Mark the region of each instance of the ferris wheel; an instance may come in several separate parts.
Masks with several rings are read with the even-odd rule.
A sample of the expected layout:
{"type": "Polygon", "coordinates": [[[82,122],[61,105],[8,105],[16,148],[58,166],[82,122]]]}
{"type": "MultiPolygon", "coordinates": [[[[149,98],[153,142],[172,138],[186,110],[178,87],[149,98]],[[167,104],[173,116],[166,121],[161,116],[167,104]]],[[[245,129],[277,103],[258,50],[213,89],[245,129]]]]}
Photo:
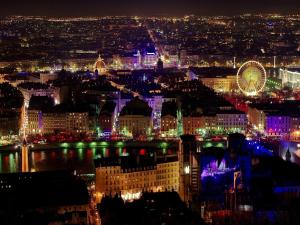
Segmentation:
{"type": "Polygon", "coordinates": [[[254,96],[256,95],[264,89],[266,83],[267,77],[266,71],[262,64],[256,61],[246,61],[239,69],[236,76],[237,80],[237,84],[239,88],[245,95],[250,96],[254,96]]]}

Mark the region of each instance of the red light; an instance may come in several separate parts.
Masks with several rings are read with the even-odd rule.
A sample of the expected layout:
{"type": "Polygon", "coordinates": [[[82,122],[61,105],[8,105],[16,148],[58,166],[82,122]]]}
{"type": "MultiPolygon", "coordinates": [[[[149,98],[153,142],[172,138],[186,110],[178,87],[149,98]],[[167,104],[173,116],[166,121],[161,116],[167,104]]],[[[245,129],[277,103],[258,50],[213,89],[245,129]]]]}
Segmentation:
{"type": "Polygon", "coordinates": [[[141,149],[139,153],[141,155],[145,155],[146,154],[146,150],[145,149],[141,149]]]}

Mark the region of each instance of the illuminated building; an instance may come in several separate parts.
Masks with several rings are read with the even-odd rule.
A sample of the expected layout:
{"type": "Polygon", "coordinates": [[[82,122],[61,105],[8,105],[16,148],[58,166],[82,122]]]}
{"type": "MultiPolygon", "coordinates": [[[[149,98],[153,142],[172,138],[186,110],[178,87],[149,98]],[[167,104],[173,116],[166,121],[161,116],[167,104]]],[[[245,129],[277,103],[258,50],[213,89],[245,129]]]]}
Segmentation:
{"type": "Polygon", "coordinates": [[[280,69],[279,72],[279,77],[282,81],[282,86],[290,86],[292,88],[299,88],[300,86],[300,75],[299,68],[290,68],[286,69],[280,69]]]}
{"type": "Polygon", "coordinates": [[[161,95],[157,95],[155,94],[148,97],[147,95],[144,99],[152,109],[152,113],[151,117],[153,122],[153,126],[154,130],[159,130],[161,125],[161,114],[163,101],[163,97],[161,95]]]}
{"type": "Polygon", "coordinates": [[[42,112],[40,110],[36,110],[31,109],[27,110],[27,116],[28,120],[27,122],[26,133],[29,134],[41,133],[42,131],[42,112]]]}
{"type": "Polygon", "coordinates": [[[274,114],[268,113],[268,114],[266,117],[266,133],[270,136],[282,136],[282,135],[290,133],[291,124],[290,117],[286,115],[274,114]]]}
{"type": "Polygon", "coordinates": [[[161,118],[161,127],[160,125],[161,132],[161,136],[164,137],[176,137],[177,135],[177,109],[176,102],[164,102],[162,107],[161,118]]]}
{"type": "Polygon", "coordinates": [[[144,55],[143,60],[143,65],[146,67],[155,67],[157,62],[158,57],[157,56],[155,52],[148,52],[144,55]]]}
{"type": "Polygon", "coordinates": [[[244,132],[246,131],[247,123],[247,117],[245,113],[237,110],[222,110],[218,112],[216,116],[217,118],[217,127],[226,131],[240,132],[244,132]]]}
{"type": "Polygon", "coordinates": [[[99,74],[102,75],[106,73],[107,72],[107,68],[105,63],[103,59],[101,57],[99,53],[99,56],[97,60],[94,65],[94,71],[98,70],[99,74]]]}
{"type": "Polygon", "coordinates": [[[286,101],[281,103],[257,104],[253,104],[249,105],[248,113],[249,121],[258,129],[262,132],[265,132],[266,135],[273,136],[280,136],[289,134],[291,132],[298,131],[300,126],[300,122],[299,101],[286,101]]]}
{"type": "Polygon", "coordinates": [[[212,89],[216,92],[231,92],[237,90],[236,75],[235,77],[236,71],[236,70],[231,68],[223,67],[203,67],[199,68],[195,67],[191,67],[189,70],[190,77],[198,77],[199,80],[206,86],[212,89]]]}
{"type": "Polygon", "coordinates": [[[126,200],[139,199],[143,191],[151,191],[155,192],[169,190],[179,191],[179,162],[177,156],[157,156],[152,157],[144,156],[144,149],[140,150],[140,155],[134,156],[125,156],[117,158],[103,158],[95,160],[96,174],[96,194],[100,199],[105,195],[120,193],[123,199],[126,200]]]}
{"type": "Polygon", "coordinates": [[[88,113],[86,112],[67,112],[66,115],[66,122],[67,120],[66,130],[70,132],[83,133],[88,131],[89,130],[88,121],[88,113]]]}
{"type": "Polygon", "coordinates": [[[148,106],[148,104],[144,101],[136,97],[132,100],[127,103],[123,108],[120,113],[119,120],[120,127],[119,128],[119,132],[124,134],[126,136],[133,136],[146,135],[150,132],[152,131],[152,117],[151,119],[152,112],[152,108],[148,106]]]}
{"type": "MultiPolygon", "coordinates": [[[[64,113],[46,112],[44,113],[42,113],[42,133],[46,134],[50,133],[54,133],[58,131],[63,132],[61,131],[66,131],[67,126],[66,119],[66,114],[64,113]]],[[[29,124],[32,122],[28,121],[28,125],[29,124]]]]}
{"type": "Polygon", "coordinates": [[[262,132],[263,131],[265,130],[265,124],[266,114],[262,107],[261,107],[258,105],[249,105],[247,115],[248,115],[248,119],[251,124],[258,130],[262,132]]]}
{"type": "Polygon", "coordinates": [[[188,117],[183,117],[183,126],[184,134],[187,134],[194,135],[198,134],[197,131],[200,128],[205,128],[204,123],[204,118],[201,116],[196,117],[190,116],[188,117]]]}
{"type": "Polygon", "coordinates": [[[236,81],[236,77],[234,76],[227,76],[225,77],[211,77],[207,78],[207,77],[202,78],[198,78],[203,82],[204,85],[213,89],[214,91],[219,92],[228,92],[235,91],[237,88],[236,81]]]}
{"type": "Polygon", "coordinates": [[[28,121],[26,130],[30,134],[42,133],[45,134],[59,132],[68,132],[83,133],[89,131],[88,120],[88,112],[43,112],[40,110],[28,110],[28,121]]]}

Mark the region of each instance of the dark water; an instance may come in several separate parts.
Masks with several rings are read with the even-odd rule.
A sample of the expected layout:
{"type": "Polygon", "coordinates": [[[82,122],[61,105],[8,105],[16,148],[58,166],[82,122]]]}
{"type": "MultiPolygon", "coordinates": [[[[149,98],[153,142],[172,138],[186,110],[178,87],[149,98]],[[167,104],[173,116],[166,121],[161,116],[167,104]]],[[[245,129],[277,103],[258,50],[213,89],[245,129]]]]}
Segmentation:
{"type": "MultiPolygon", "coordinates": [[[[60,144],[60,147],[40,150],[35,148],[29,152],[29,162],[31,170],[39,171],[60,170],[70,169],[71,170],[75,170],[79,173],[95,173],[94,159],[102,157],[117,156],[124,156],[130,154],[131,152],[147,154],[154,151],[159,152],[162,154],[176,151],[175,146],[163,147],[157,147],[149,146],[151,147],[138,146],[132,147],[125,144],[118,147],[116,145],[112,146],[106,146],[93,144],[89,143],[89,144],[74,145],[66,144],[66,146],[60,144]]],[[[0,173],[18,172],[21,168],[21,159],[19,151],[2,151],[0,154],[0,173]]]]}
{"type": "MultiPolygon", "coordinates": [[[[62,170],[67,169],[76,170],[81,173],[94,173],[94,166],[93,159],[102,156],[101,149],[55,149],[53,150],[49,150],[31,151],[29,154],[29,158],[30,168],[36,171],[57,170],[62,170]]],[[[6,152],[4,153],[0,153],[0,173],[17,172],[20,170],[21,166],[20,153],[18,152],[10,153],[6,152]]]]}

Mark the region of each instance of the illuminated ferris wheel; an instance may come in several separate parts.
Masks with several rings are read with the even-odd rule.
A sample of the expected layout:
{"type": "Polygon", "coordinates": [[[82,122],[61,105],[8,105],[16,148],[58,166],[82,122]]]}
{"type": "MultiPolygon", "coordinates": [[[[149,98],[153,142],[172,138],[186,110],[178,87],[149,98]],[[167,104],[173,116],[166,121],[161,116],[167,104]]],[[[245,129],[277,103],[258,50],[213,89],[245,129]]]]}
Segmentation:
{"type": "Polygon", "coordinates": [[[262,64],[256,61],[248,61],[243,64],[239,69],[237,73],[237,83],[239,88],[245,95],[252,96],[256,95],[264,89],[266,82],[267,77],[266,72],[262,64]]]}

